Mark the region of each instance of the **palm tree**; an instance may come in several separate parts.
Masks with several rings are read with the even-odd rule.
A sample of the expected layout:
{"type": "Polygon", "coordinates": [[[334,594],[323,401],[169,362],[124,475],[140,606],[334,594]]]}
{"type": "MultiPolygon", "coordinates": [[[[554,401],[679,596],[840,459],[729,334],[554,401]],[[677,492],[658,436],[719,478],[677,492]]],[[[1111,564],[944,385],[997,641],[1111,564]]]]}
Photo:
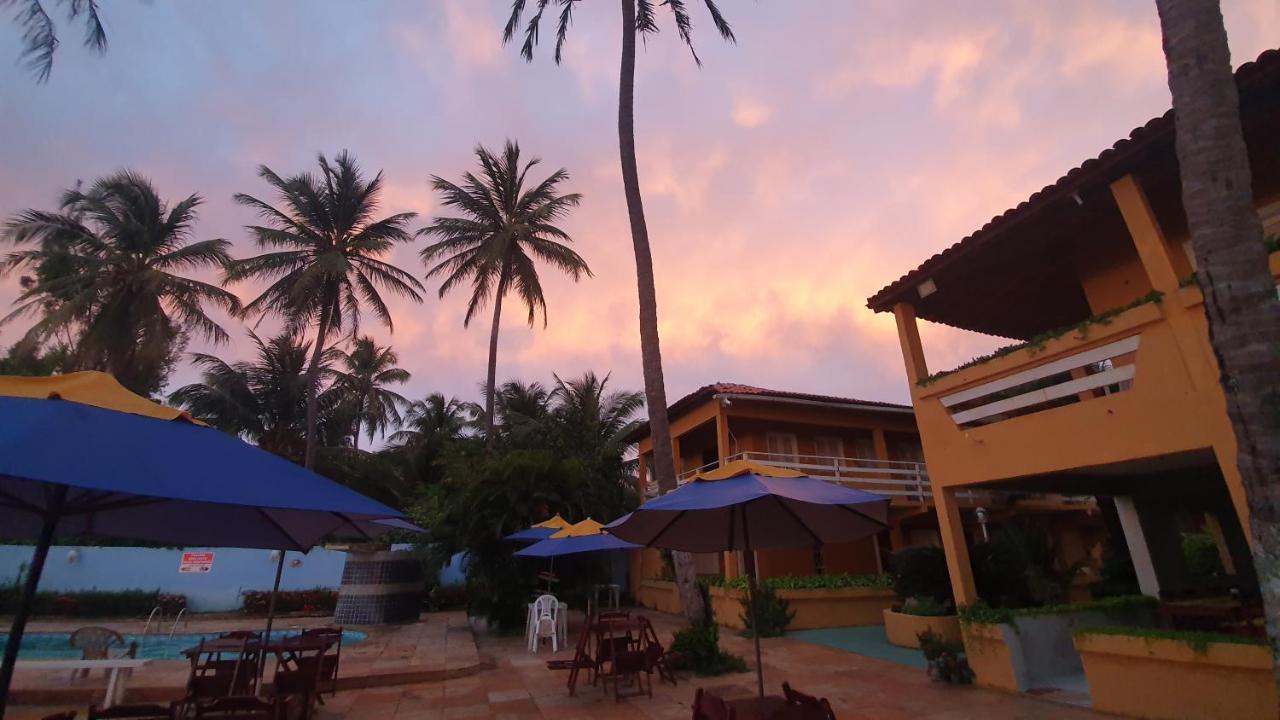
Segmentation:
{"type": "MultiPolygon", "coordinates": [[[[621,0],[622,32],[618,127],[621,165],[637,271],[642,365],[653,450],[652,472],[661,492],[667,492],[676,488],[675,466],[670,434],[658,329],[657,305],[652,258],[639,181],[635,148],[634,115],[635,44],[637,35],[658,32],[653,0],[621,0]]],[[[703,617],[703,605],[691,559],[686,553],[674,553],[675,569],[685,614],[691,621],[703,617]]],[[[696,64],[701,64],[692,43],[692,20],[683,0],[664,0],[661,4],[671,10],[679,37],[689,48],[696,64]]],[[[538,0],[536,10],[526,24],[521,54],[528,61],[532,61],[534,48],[538,41],[541,17],[551,0],[538,0]]],[[[556,0],[561,7],[557,28],[555,60],[559,65],[576,0],[556,0]]],[[[713,0],[703,1],[717,30],[726,41],[735,42],[735,35],[713,0]]],[[[519,27],[527,0],[513,0],[511,13],[503,34],[503,43],[509,42],[519,27]]]]}
{"type": "Polygon", "coordinates": [[[548,421],[552,410],[552,394],[542,383],[535,381],[527,383],[519,380],[510,380],[500,385],[496,391],[495,406],[497,434],[502,436],[509,447],[523,449],[536,449],[546,446],[550,429],[548,421]]]}
{"type": "Polygon", "coordinates": [[[405,453],[413,473],[423,482],[429,484],[444,478],[436,466],[442,452],[448,443],[463,437],[470,420],[470,405],[455,398],[447,398],[442,393],[433,393],[424,399],[411,402],[404,413],[401,429],[388,437],[389,444],[405,453]]]}
{"type": "MultiPolygon", "coordinates": [[[[47,81],[52,71],[53,58],[60,41],[57,36],[57,28],[46,7],[48,0],[0,0],[0,7],[13,4],[19,7],[13,19],[23,30],[23,50],[21,54],[27,65],[41,83],[47,81]]],[[[85,34],[83,43],[85,47],[100,53],[107,49],[107,37],[99,15],[96,0],[58,0],[58,5],[65,9],[68,21],[83,21],[85,34]]]]}
{"type": "MultiPolygon", "coordinates": [[[[193,365],[202,370],[202,381],[181,387],[169,396],[170,402],[189,411],[196,417],[223,431],[246,438],[266,450],[291,459],[298,459],[304,454],[306,441],[307,373],[310,344],[294,335],[285,333],[265,341],[250,330],[249,335],[257,351],[253,360],[230,363],[210,354],[192,354],[193,365]]],[[[322,363],[322,373],[329,375],[328,365],[335,357],[329,352],[322,363]]]]}
{"type": "Polygon", "coordinates": [[[410,372],[396,366],[399,357],[391,347],[378,346],[371,336],[356,338],[350,353],[336,348],[335,357],[344,370],[337,371],[336,389],[342,393],[353,417],[352,439],[353,448],[357,449],[360,432],[363,426],[371,442],[375,435],[401,422],[400,410],[409,404],[406,398],[387,388],[392,384],[402,384],[410,380],[410,372]]]}
{"type": "Polygon", "coordinates": [[[419,233],[439,239],[420,252],[423,262],[430,266],[427,278],[445,276],[438,293],[441,298],[461,283],[470,282],[471,294],[464,320],[465,328],[492,297],[493,307],[486,390],[485,423],[488,443],[493,441],[497,347],[503,299],[508,292],[514,292],[527,309],[530,328],[540,310],[546,327],[546,301],[535,262],[548,263],[577,280],[591,272],[585,260],[566,244],[572,242],[570,235],[555,224],[582,200],[580,193],[559,194],[559,186],[570,177],[563,167],[539,182],[526,185],[527,175],[541,160],[537,158],[521,163],[519,144],[508,140],[500,157],[481,145],[474,150],[481,167],[481,176],[466,172],[461,186],[433,175],[432,186],[442,194],[445,206],[458,210],[463,217],[440,217],[419,233]]]}
{"type": "Polygon", "coordinates": [[[226,332],[204,311],[207,304],[234,313],[241,311],[237,297],[223,288],[175,273],[224,268],[230,261],[228,240],[191,241],[201,197],[194,194],[172,205],[161,200],[154,186],[143,175],[125,170],[98,180],[86,192],[78,188],[63,192],[60,211],[26,210],[7,222],[0,237],[17,246],[35,245],[9,253],[0,264],[0,274],[27,267],[36,274],[23,277],[23,291],[14,303],[18,306],[0,324],[28,315],[40,316],[23,340],[37,343],[62,333],[61,340],[74,340],[71,367],[108,371],[133,392],[149,396],[161,389],[190,332],[219,344],[229,339],[226,332]]]}
{"type": "Polygon", "coordinates": [[[581,376],[566,381],[555,375],[556,386],[552,393],[554,404],[554,414],[563,426],[572,430],[583,447],[600,454],[621,456],[630,444],[624,438],[636,425],[635,415],[644,407],[644,393],[635,391],[607,391],[610,374],[601,378],[589,370],[581,376]]]}
{"type": "Polygon", "coordinates": [[[226,273],[226,281],[268,280],[271,284],[245,308],[245,314],[277,314],[285,319],[288,332],[300,332],[314,323],[317,329],[307,370],[307,424],[304,466],[313,468],[317,444],[317,403],[320,361],[330,339],[346,332],[356,336],[363,308],[367,306],[389,329],[393,328],[391,313],[381,294],[386,291],[421,303],[423,286],[413,276],[382,259],[396,244],[412,241],[406,226],[416,213],[400,213],[374,221],[382,189],[382,173],[366,181],[353,155],[343,150],[331,165],[322,154],[318,159],[320,174],[303,173],[284,179],[263,164],[258,173],[277,193],[282,209],[246,194],[236,194],[235,201],[257,210],[266,225],[247,227],[260,247],[271,251],[230,264],[226,273]]]}
{"type": "Polygon", "coordinates": [[[1280,520],[1280,412],[1280,305],[1269,269],[1260,219],[1254,207],[1250,166],[1239,113],[1239,102],[1221,10],[1217,0],[1157,0],[1174,114],[1176,147],[1181,177],[1183,203],[1197,263],[1196,278],[1203,292],[1211,342],[1217,358],[1228,411],[1238,446],[1237,462],[1248,500],[1252,540],[1251,548],[1266,612],[1267,633],[1272,640],[1274,680],[1280,689],[1280,520]]]}

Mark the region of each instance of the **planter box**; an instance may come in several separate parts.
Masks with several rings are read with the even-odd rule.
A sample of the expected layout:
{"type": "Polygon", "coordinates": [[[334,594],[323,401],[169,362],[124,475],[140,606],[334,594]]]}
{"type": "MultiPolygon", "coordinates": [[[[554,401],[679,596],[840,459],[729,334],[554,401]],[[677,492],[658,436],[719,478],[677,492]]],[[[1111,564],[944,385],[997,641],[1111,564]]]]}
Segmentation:
{"type": "Polygon", "coordinates": [[[1020,647],[1015,640],[1009,640],[1015,632],[1010,624],[992,625],[963,624],[961,628],[968,663],[975,674],[975,685],[1015,692],[1020,690],[1014,666],[1021,666],[1020,647]]]}
{"type": "Polygon", "coordinates": [[[1280,712],[1273,679],[1270,649],[1265,646],[1210,642],[1205,652],[1198,653],[1184,641],[1133,636],[1085,635],[1075,637],[1075,646],[1082,660],[1094,710],[1125,715],[1173,720],[1214,717],[1242,720],[1256,718],[1275,719],[1280,712]]]}
{"type": "Polygon", "coordinates": [[[641,581],[636,592],[636,603],[640,606],[671,614],[679,614],[683,611],[678,590],[674,581],[647,579],[641,581]]]}
{"type": "Polygon", "coordinates": [[[926,631],[931,632],[948,642],[958,642],[962,640],[959,621],[957,615],[937,616],[920,616],[896,612],[891,609],[884,609],[883,616],[886,638],[890,644],[907,648],[919,648],[918,636],[926,631]]]}
{"type": "MultiPolygon", "coordinates": [[[[883,612],[892,606],[897,596],[890,588],[842,588],[830,589],[776,590],[778,598],[787,600],[795,615],[788,629],[794,630],[851,626],[879,625],[883,623],[883,612]]],[[[739,630],[746,629],[742,619],[744,590],[710,587],[708,591],[718,624],[739,630]]]]}

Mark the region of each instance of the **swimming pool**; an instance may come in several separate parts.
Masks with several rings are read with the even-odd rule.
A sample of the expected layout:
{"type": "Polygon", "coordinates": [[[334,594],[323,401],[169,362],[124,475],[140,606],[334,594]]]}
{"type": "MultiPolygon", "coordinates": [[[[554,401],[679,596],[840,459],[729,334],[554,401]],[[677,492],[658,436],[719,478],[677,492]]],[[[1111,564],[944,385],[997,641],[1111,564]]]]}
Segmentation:
{"type": "MultiPolygon", "coordinates": [[[[148,635],[125,634],[126,643],[138,642],[138,658],[162,660],[183,659],[182,650],[193,647],[203,640],[218,637],[219,633],[165,635],[152,633],[148,635]]],[[[24,634],[19,650],[19,659],[79,659],[82,651],[69,645],[70,632],[31,632],[24,634]]],[[[343,630],[343,645],[359,643],[368,636],[360,631],[343,630]]],[[[277,640],[299,633],[294,630],[272,631],[272,639],[277,640]]],[[[0,633],[0,649],[4,648],[8,640],[8,633],[0,633]]]]}

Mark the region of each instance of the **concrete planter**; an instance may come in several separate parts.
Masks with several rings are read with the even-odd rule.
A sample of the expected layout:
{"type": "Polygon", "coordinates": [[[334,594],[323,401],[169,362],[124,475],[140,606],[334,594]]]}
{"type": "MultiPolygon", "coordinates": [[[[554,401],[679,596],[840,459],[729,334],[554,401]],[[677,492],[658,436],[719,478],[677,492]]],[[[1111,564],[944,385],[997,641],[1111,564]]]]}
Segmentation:
{"type": "Polygon", "coordinates": [[[404,551],[374,550],[348,551],[334,617],[338,625],[359,625],[416,622],[421,612],[424,583],[421,561],[412,553],[404,551]]]}
{"type": "Polygon", "coordinates": [[[960,642],[962,638],[958,616],[954,615],[938,616],[922,616],[896,612],[891,609],[884,609],[883,616],[886,638],[890,644],[907,648],[919,648],[918,636],[927,631],[932,633],[947,642],[960,642]]]}
{"type": "MultiPolygon", "coordinates": [[[[775,590],[776,596],[787,601],[795,615],[788,629],[793,630],[851,626],[880,625],[883,621],[883,611],[892,606],[896,597],[891,589],[875,588],[840,588],[828,589],[775,590]]],[[[708,591],[717,622],[723,626],[739,630],[746,629],[742,619],[744,590],[712,586],[708,591]]]]}
{"type": "Polygon", "coordinates": [[[1128,716],[1174,720],[1211,717],[1241,719],[1263,718],[1274,719],[1280,714],[1272,673],[1271,654],[1266,646],[1211,642],[1201,653],[1181,640],[1083,633],[1075,638],[1075,647],[1082,661],[1094,709],[1128,716]]]}
{"type": "Polygon", "coordinates": [[[961,629],[968,664],[975,674],[975,685],[1015,692],[1020,690],[1014,666],[1021,664],[1020,649],[1015,640],[1010,640],[1014,633],[1013,626],[1005,624],[994,625],[962,624],[961,629]]]}
{"type": "Polygon", "coordinates": [[[637,605],[670,614],[680,614],[682,610],[678,589],[674,581],[651,579],[645,579],[640,582],[635,594],[637,605]]]}

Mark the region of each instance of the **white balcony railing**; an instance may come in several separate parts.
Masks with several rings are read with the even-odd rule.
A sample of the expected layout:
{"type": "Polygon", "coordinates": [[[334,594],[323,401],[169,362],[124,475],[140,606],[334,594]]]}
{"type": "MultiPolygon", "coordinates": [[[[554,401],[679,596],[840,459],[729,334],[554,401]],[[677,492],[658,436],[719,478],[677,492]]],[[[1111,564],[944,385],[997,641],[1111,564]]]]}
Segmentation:
{"type": "MultiPolygon", "coordinates": [[[[744,460],[796,470],[810,476],[836,482],[889,497],[900,497],[920,503],[926,503],[932,495],[925,464],[919,462],[887,461],[870,458],[815,456],[746,451],[730,456],[727,461],[744,460]]],[[[697,473],[717,468],[719,463],[711,463],[679,474],[678,484],[688,483],[697,473]]]]}

